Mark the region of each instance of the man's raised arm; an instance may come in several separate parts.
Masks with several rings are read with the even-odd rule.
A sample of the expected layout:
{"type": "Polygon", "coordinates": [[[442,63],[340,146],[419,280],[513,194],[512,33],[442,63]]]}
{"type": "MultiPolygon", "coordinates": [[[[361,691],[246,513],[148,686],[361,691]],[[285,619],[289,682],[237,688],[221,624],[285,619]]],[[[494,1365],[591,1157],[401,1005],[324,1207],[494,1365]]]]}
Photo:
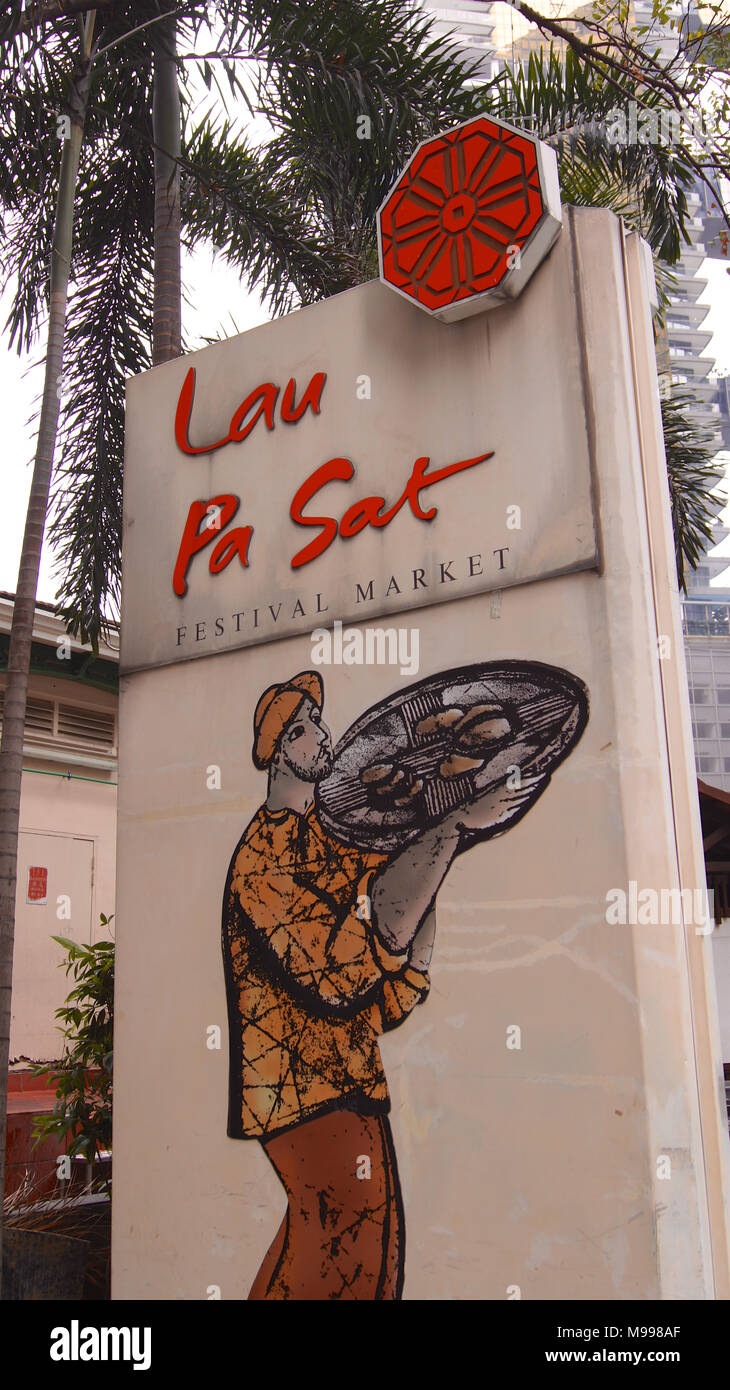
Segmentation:
{"type": "Polygon", "coordinates": [[[451,811],[436,825],[427,830],[389,862],[373,881],[371,891],[373,925],[389,949],[398,953],[406,950],[415,936],[457,852],[462,831],[501,825],[506,829],[511,820],[539,795],[547,780],[543,775],[524,776],[519,787],[508,788],[506,779],[476,798],[469,806],[451,811]]]}

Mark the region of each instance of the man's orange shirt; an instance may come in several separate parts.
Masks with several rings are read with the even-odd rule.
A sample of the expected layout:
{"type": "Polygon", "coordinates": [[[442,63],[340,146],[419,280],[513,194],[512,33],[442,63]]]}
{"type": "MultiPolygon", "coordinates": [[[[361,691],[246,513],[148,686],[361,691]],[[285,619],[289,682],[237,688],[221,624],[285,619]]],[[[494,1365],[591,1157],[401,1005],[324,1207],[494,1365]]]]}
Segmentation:
{"type": "Polygon", "coordinates": [[[362,1113],[388,1112],[390,1105],[377,1039],[384,1032],[398,1025],[429,992],[428,976],[409,965],[409,951],[395,956],[384,947],[369,917],[369,893],[372,879],[388,857],[350,849],[324,832],[312,807],[303,817],[292,811],[271,812],[263,805],[248,826],[231,859],[223,905],[223,945],[228,1003],[230,1060],[228,1135],[237,1138],[266,1138],[327,1110],[352,1107],[362,1113]]]}

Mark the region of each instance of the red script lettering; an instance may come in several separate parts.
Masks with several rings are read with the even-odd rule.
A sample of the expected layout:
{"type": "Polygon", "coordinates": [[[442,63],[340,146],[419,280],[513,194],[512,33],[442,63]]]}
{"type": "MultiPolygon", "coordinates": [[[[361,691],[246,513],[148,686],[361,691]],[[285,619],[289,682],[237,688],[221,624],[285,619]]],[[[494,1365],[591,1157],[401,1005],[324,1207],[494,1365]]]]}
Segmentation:
{"type": "MultiPolygon", "coordinates": [[[[190,367],[181,389],[176,411],[174,431],[176,443],[182,452],[192,456],[209,453],[221,448],[230,442],[240,442],[247,437],[263,414],[268,431],[275,428],[274,412],[280,388],[271,382],[265,382],[250,392],[233,414],[227,434],[216,442],[197,446],[191,445],[189,435],[196,380],[195,368],[190,367]]],[[[297,423],[309,407],[315,415],[320,412],[321,397],[326,378],[324,371],[314,375],[306,388],[298,405],[295,405],[296,382],[292,377],[286,386],[280,408],[280,419],[289,424],[297,423]]]]}
{"type": "Polygon", "coordinates": [[[412,471],[402,495],[390,508],[385,510],[385,499],[380,496],[367,497],[349,507],[338,523],[332,516],[304,516],[303,509],[327,483],[337,480],[350,481],[354,476],[355,470],[351,461],[345,458],[332,458],[315,470],[296,492],[290,507],[290,515],[298,525],[320,527],[319,535],[296,553],[291,562],[291,568],[299,568],[325,552],[338,534],[345,540],[352,538],[367,526],[378,528],[387,526],[407,501],[415,518],[431,522],[438,513],[436,505],[424,511],[421,507],[418,493],[457,473],[473,467],[494,456],[494,450],[479,456],[451,464],[427,473],[429,457],[419,457],[414,463],[412,471]]]}

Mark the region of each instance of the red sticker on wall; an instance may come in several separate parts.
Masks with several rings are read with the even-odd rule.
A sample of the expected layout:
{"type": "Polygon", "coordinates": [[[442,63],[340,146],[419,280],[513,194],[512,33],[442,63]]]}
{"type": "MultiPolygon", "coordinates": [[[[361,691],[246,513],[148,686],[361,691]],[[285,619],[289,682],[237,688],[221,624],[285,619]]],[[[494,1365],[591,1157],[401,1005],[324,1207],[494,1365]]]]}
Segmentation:
{"type": "Polygon", "coordinates": [[[28,868],[28,878],[27,903],[45,904],[47,900],[48,867],[33,866],[28,868]]]}

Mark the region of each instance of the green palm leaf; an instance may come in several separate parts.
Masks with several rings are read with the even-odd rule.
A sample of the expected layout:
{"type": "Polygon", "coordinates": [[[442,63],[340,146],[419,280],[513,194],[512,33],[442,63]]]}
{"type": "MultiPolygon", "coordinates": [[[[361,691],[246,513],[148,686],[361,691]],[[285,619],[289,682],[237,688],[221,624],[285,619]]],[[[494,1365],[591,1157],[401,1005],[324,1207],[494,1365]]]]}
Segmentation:
{"type": "Polygon", "coordinates": [[[713,528],[726,501],[711,495],[724,475],[724,468],[712,462],[713,452],[711,437],[694,422],[693,415],[696,403],[688,392],[675,392],[662,398],[661,407],[670,495],[678,581],[681,589],[686,592],[686,567],[696,568],[713,538],[713,528]]]}

